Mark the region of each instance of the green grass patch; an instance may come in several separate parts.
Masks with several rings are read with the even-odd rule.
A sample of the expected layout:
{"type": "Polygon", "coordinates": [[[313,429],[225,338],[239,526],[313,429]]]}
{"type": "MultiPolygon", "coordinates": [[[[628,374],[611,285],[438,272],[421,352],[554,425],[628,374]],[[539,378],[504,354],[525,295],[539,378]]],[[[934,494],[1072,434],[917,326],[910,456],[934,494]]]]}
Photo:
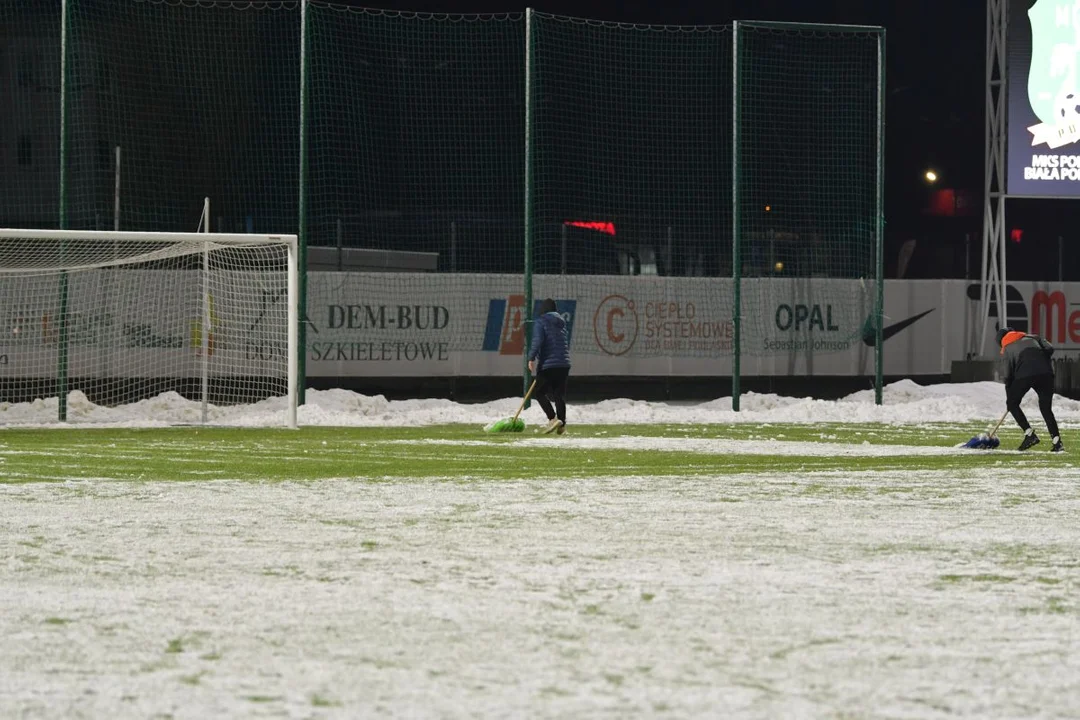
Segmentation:
{"type": "Polygon", "coordinates": [[[967,582],[978,583],[1012,583],[1017,578],[1001,575],[984,573],[982,574],[951,574],[941,575],[939,579],[943,582],[948,583],[963,583],[967,582]]]}
{"type": "Polygon", "coordinates": [[[281,701],[283,698],[279,696],[257,695],[250,695],[243,698],[253,703],[272,703],[281,701]]]}
{"type": "Polygon", "coordinates": [[[192,686],[196,686],[200,684],[201,680],[207,673],[204,670],[190,675],[181,675],[179,679],[181,683],[192,686]]]}
{"type": "Polygon", "coordinates": [[[310,700],[312,706],[314,707],[325,708],[340,707],[340,703],[316,693],[311,695],[310,700]]]}
{"type": "MultiPolygon", "coordinates": [[[[621,476],[708,476],[762,473],[801,475],[814,472],[909,471],[947,471],[973,475],[1005,463],[1016,472],[1069,466],[1069,458],[1037,450],[1022,455],[1000,451],[956,450],[940,456],[914,454],[882,457],[800,455],[779,446],[782,441],[878,446],[951,447],[983,429],[978,425],[819,425],[766,424],[573,426],[572,434],[562,438],[537,435],[533,427],[520,434],[489,434],[472,425],[384,428],[307,427],[298,430],[226,428],[108,429],[10,429],[3,432],[0,456],[5,471],[0,483],[57,482],[88,480],[141,481],[200,481],[224,479],[254,481],[309,481],[340,478],[378,481],[402,478],[479,479],[575,478],[621,476]],[[644,449],[592,449],[573,446],[573,438],[615,438],[620,437],[734,439],[776,449],[774,454],[705,454],[690,446],[669,452],[644,449]],[[541,443],[524,445],[522,438],[541,438],[541,443]]],[[[827,487],[820,484],[803,487],[804,494],[846,495],[856,500],[866,492],[861,486],[827,487]]],[[[1023,504],[1031,498],[1016,495],[1004,504],[1023,504]]]]}

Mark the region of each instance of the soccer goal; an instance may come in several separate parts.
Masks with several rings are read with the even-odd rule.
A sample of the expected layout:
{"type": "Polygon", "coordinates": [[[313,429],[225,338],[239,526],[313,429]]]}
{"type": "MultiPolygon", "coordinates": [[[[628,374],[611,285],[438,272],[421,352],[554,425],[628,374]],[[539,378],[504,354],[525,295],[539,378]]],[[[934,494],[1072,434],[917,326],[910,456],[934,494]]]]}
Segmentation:
{"type": "Polygon", "coordinates": [[[298,278],[296,235],[79,231],[0,229],[0,312],[6,314],[0,333],[0,423],[150,420],[172,423],[279,424],[295,427],[298,365],[298,278]],[[265,412],[245,415],[227,411],[255,403],[265,412]],[[128,415],[113,409],[121,406],[136,408],[128,415]]]}

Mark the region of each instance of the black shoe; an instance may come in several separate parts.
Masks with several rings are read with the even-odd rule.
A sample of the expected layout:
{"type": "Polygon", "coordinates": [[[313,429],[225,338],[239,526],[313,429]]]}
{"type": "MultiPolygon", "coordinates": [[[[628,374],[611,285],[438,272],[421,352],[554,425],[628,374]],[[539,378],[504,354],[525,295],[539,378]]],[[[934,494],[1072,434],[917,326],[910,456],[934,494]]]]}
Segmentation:
{"type": "Polygon", "coordinates": [[[1063,442],[1058,438],[1051,448],[1051,452],[1058,453],[1064,452],[1063,442]]]}
{"type": "Polygon", "coordinates": [[[1038,444],[1040,441],[1037,435],[1033,432],[1029,435],[1025,435],[1018,449],[1024,451],[1038,444]]]}

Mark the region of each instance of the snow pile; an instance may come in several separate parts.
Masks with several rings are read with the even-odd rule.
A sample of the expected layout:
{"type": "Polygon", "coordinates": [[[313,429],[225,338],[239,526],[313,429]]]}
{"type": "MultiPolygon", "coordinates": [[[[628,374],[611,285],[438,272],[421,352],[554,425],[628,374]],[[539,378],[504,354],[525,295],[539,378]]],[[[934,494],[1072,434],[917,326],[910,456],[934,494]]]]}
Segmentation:
{"type": "MultiPolygon", "coordinates": [[[[1004,389],[999,383],[987,382],[922,386],[907,379],[885,386],[883,406],[874,405],[874,391],[864,390],[835,401],[752,393],[742,395],[740,412],[732,412],[730,397],[699,403],[670,403],[615,399],[592,404],[570,405],[569,420],[575,424],[790,423],[872,423],[912,424],[934,422],[994,421],[1004,410],[1004,389]]],[[[520,402],[518,397],[477,404],[463,404],[441,399],[391,401],[382,396],[367,396],[336,388],[328,391],[309,390],[297,416],[300,426],[414,426],[451,423],[485,424],[514,414],[520,402]]],[[[201,423],[202,405],[171,392],[117,408],[94,405],[83,393],[76,391],[69,395],[69,422],[118,427],[141,427],[201,423]]],[[[210,424],[238,426],[280,426],[286,409],[283,398],[273,398],[244,406],[209,406],[207,416],[210,424]]],[[[0,404],[0,425],[56,425],[57,399],[53,398],[18,404],[0,404]]],[[[1080,423],[1080,402],[1059,397],[1055,402],[1055,414],[1065,424],[1080,423]]],[[[1030,393],[1024,407],[1033,420],[1040,418],[1035,395],[1030,393]]],[[[536,404],[522,415],[530,423],[543,419],[536,404]]]]}

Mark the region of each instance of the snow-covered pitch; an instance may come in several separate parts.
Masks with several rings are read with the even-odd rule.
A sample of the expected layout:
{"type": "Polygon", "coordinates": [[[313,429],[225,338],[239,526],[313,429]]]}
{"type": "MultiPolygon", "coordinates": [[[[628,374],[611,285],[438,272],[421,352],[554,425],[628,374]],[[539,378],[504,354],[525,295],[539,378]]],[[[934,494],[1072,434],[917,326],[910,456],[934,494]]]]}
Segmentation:
{"type": "MultiPolygon", "coordinates": [[[[0,484],[0,717],[41,718],[376,717],[1075,718],[1080,699],[1080,471],[1072,464],[1032,472],[1015,452],[968,471],[904,471],[901,452],[873,446],[670,438],[566,437],[569,447],[680,450],[684,452],[889,455],[898,467],[874,472],[748,473],[710,477],[632,477],[613,466],[607,476],[568,480],[537,471],[528,481],[473,478],[360,480],[362,476],[310,483],[122,483],[0,484]]],[[[750,395],[737,416],[726,399],[693,407],[616,401],[570,409],[576,423],[827,422],[953,423],[997,420],[1004,401],[1000,384],[921,387],[898,382],[878,408],[866,392],[835,403],[750,395]]],[[[454,421],[481,424],[517,409],[514,399],[474,406],[426,401],[395,403],[338,392],[312,393],[300,424],[409,425],[454,421]]],[[[95,423],[142,425],[183,418],[187,404],[165,396],[117,411],[73,402],[73,411],[95,423]]],[[[260,407],[218,410],[217,422],[260,424],[261,413],[278,413],[272,401],[260,407]]],[[[1067,445],[1080,422],[1079,404],[1058,399],[1067,445]]],[[[48,405],[7,407],[28,423],[49,424],[48,405]]],[[[424,449],[467,454],[469,444],[431,442],[424,449]]]]}

